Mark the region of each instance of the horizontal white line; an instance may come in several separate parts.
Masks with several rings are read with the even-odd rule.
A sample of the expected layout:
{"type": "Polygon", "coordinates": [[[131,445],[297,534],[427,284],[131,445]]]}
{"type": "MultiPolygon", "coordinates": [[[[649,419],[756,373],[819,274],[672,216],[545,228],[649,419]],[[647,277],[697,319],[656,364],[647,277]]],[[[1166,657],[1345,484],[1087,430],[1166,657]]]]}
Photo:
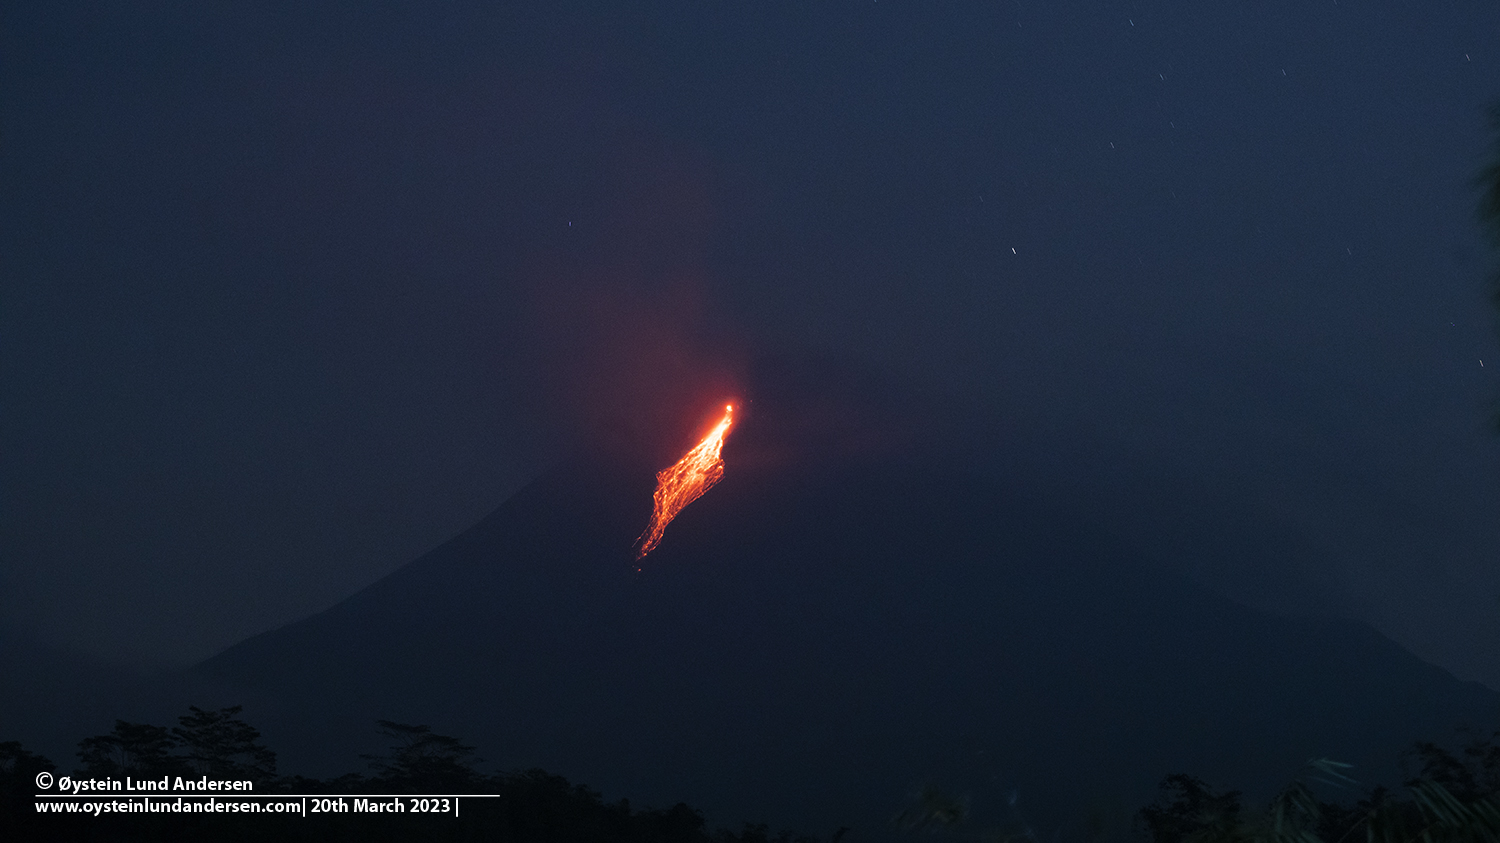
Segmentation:
{"type": "Polygon", "coordinates": [[[451,798],[500,798],[499,794],[256,794],[230,792],[209,794],[201,793],[132,793],[56,794],[36,794],[36,799],[85,798],[226,798],[234,799],[255,798],[451,798]]]}

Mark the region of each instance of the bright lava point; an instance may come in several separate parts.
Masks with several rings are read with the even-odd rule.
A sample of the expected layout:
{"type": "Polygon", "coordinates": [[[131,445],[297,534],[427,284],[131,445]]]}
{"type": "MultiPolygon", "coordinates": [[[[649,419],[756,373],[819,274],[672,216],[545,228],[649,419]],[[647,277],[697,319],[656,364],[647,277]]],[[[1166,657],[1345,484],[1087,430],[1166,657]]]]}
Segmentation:
{"type": "Polygon", "coordinates": [[[728,404],[721,419],[702,441],[673,465],[658,472],[653,514],[649,525],[640,538],[636,559],[642,559],[659,545],[665,528],[682,509],[701,496],[723,477],[724,465],[720,453],[727,434],[733,423],[733,404],[728,404]]]}

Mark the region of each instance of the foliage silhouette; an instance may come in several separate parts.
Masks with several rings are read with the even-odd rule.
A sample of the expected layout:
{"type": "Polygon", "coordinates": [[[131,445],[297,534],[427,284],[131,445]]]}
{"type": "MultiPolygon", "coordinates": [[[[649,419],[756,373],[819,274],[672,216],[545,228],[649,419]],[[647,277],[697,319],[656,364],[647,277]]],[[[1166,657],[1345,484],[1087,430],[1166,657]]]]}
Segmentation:
{"type": "MultiPolygon", "coordinates": [[[[391,742],[387,755],[364,756],[374,775],[349,774],[328,780],[275,776],[275,753],[260,743],[260,733],[239,718],[239,706],[211,711],[194,707],[171,729],[117,720],[112,733],[85,739],[79,743],[80,776],[116,778],[123,775],[148,777],[172,769],[213,778],[253,777],[258,794],[302,794],[346,802],[376,786],[384,793],[486,793],[499,797],[465,801],[461,815],[322,814],[307,817],[260,814],[43,814],[37,807],[37,774],[58,772],[52,762],[12,741],[0,743],[0,840],[60,840],[180,841],[228,838],[243,840],[383,840],[618,841],[625,843],[815,843],[815,839],[785,831],[773,835],[767,825],[747,823],[738,832],[707,829],[702,814],[681,802],[667,809],[634,809],[626,799],[607,804],[597,792],[541,770],[491,774],[480,771],[473,747],[423,726],[377,720],[377,732],[391,742]]],[[[1465,733],[1465,741],[1456,752],[1430,742],[1416,743],[1403,757],[1411,776],[1402,784],[1406,795],[1375,786],[1350,806],[1319,800],[1313,785],[1353,791],[1359,784],[1340,762],[1315,758],[1301,775],[1261,808],[1246,808],[1238,791],[1220,792],[1196,777],[1179,773],[1164,778],[1159,799],[1137,812],[1137,836],[1149,843],[1500,843],[1500,734],[1465,733]]],[[[924,786],[893,822],[899,832],[951,838],[1036,843],[1041,839],[1024,821],[1013,828],[972,828],[969,801],[924,786]]],[[[1085,822],[1077,830],[1085,840],[1101,840],[1105,833],[1085,822]]],[[[1061,829],[1046,838],[1056,843],[1064,839],[1061,829]]],[[[831,839],[839,842],[849,830],[843,827],[831,839]]]]}
{"type": "Polygon", "coordinates": [[[464,745],[456,738],[434,734],[428,726],[403,724],[379,719],[377,726],[381,735],[396,742],[386,756],[361,755],[377,773],[375,780],[396,788],[428,790],[434,792],[462,792],[478,783],[480,776],[474,765],[479,761],[474,755],[474,747],[464,745]]]}
{"type": "Polygon", "coordinates": [[[180,725],[171,730],[183,752],[182,756],[195,775],[224,779],[248,779],[254,781],[267,781],[275,778],[276,770],[275,753],[259,743],[260,733],[237,717],[243,707],[235,706],[215,711],[208,711],[189,706],[190,713],[179,718],[180,725]]]}
{"type": "Polygon", "coordinates": [[[1207,838],[1227,837],[1229,830],[1241,825],[1240,791],[1218,793],[1201,780],[1185,774],[1173,774],[1165,777],[1160,786],[1161,794],[1156,803],[1140,810],[1141,820],[1154,843],[1192,843],[1207,838]]]}
{"type": "Polygon", "coordinates": [[[90,776],[106,778],[122,778],[128,776],[136,779],[151,778],[190,772],[183,759],[172,754],[179,743],[168,728],[117,720],[111,734],[86,738],[79,743],[78,756],[83,765],[83,772],[90,776]]]}
{"type": "Polygon", "coordinates": [[[1308,763],[1313,773],[1291,783],[1260,812],[1244,812],[1237,793],[1216,794],[1199,780],[1180,774],[1166,777],[1162,785],[1164,797],[1140,812],[1140,819],[1152,843],[1356,843],[1500,843],[1500,749],[1494,742],[1499,733],[1488,738],[1472,738],[1458,756],[1430,742],[1417,743],[1406,755],[1420,762],[1420,773],[1403,784],[1410,795],[1404,800],[1382,787],[1371,788],[1353,807],[1319,801],[1307,780],[1344,787],[1357,783],[1342,772],[1349,766],[1320,758],[1308,763]]]}
{"type": "Polygon", "coordinates": [[[459,815],[322,813],[304,817],[269,814],[41,814],[37,774],[57,772],[53,763],[13,742],[0,743],[0,840],[53,841],[194,841],[212,839],[299,841],[456,841],[491,840],[533,843],[618,840],[622,843],[815,843],[814,839],[783,832],[773,836],[765,825],[746,824],[740,832],[708,830],[700,813],[681,802],[667,809],[634,809],[626,799],[607,804],[596,791],[537,769],[491,775],[479,771],[473,748],[424,726],[377,720],[377,731],[391,742],[388,754],[364,757],[374,775],[352,773],[328,780],[275,775],[275,753],[260,743],[260,733],[239,718],[240,706],[215,710],[192,707],[173,729],[117,720],[113,732],[80,741],[78,776],[93,778],[156,777],[165,774],[255,781],[255,794],[296,794],[350,804],[357,794],[382,793],[484,793],[499,797],[463,801],[459,815]]]}
{"type": "Polygon", "coordinates": [[[43,756],[26,751],[18,741],[0,741],[0,840],[27,840],[33,838],[28,832],[36,822],[32,798],[37,776],[42,773],[56,773],[56,766],[43,756]]]}
{"type": "Polygon", "coordinates": [[[954,828],[965,822],[969,816],[968,798],[951,796],[930,785],[924,785],[915,794],[911,804],[894,818],[893,822],[899,830],[906,832],[932,832],[954,828]]]}

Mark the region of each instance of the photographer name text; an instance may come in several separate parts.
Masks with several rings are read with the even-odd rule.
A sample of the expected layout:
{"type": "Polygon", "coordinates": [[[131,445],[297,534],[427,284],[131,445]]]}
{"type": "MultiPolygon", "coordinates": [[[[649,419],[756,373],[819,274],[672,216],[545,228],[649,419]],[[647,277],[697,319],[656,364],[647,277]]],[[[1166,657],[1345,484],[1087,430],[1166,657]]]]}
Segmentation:
{"type": "Polygon", "coordinates": [[[127,776],[124,780],[101,778],[75,778],[64,776],[57,780],[57,792],[85,793],[197,793],[220,792],[249,792],[254,790],[253,782],[248,780],[215,780],[204,777],[195,780],[189,778],[164,776],[159,779],[138,780],[127,776]]]}

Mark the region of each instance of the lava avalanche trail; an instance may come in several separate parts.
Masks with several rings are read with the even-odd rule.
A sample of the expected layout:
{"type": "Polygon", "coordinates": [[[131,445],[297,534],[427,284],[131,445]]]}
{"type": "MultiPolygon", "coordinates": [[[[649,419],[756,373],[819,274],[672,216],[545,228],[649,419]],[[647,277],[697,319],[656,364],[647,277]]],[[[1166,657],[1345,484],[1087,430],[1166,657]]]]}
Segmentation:
{"type": "Polygon", "coordinates": [[[640,537],[636,558],[641,560],[659,544],[666,527],[682,509],[701,496],[723,477],[724,464],[720,454],[729,430],[733,424],[734,404],[726,404],[723,416],[702,441],[674,464],[658,473],[651,521],[640,537]]]}

